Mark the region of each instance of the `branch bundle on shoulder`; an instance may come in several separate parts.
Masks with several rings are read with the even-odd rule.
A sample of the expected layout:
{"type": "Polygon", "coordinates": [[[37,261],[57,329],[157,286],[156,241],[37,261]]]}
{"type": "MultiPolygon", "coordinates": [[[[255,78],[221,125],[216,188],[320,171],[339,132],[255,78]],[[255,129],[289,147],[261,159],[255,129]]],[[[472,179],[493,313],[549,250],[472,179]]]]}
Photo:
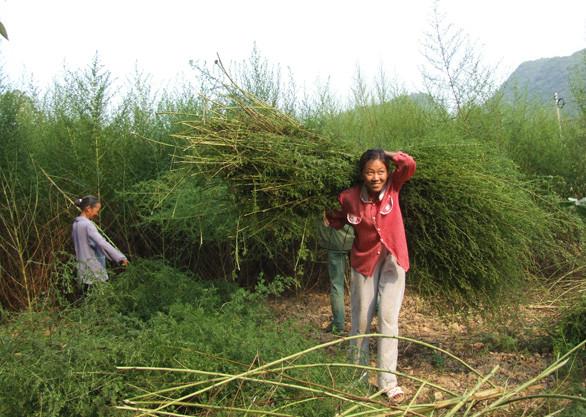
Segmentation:
{"type": "MultiPolygon", "coordinates": [[[[356,156],[342,144],[333,139],[308,130],[297,120],[233,85],[223,85],[221,94],[214,98],[205,100],[208,104],[199,117],[181,121],[184,130],[175,136],[179,141],[181,149],[177,167],[208,183],[223,182],[234,201],[237,218],[236,231],[230,238],[234,239],[236,263],[239,257],[247,252],[249,259],[270,258],[291,258],[290,251],[298,252],[300,243],[311,228],[309,219],[320,216],[324,209],[336,205],[336,196],[343,189],[350,186],[353,178],[356,156]]],[[[291,273],[290,264],[282,270],[291,273]]]]}

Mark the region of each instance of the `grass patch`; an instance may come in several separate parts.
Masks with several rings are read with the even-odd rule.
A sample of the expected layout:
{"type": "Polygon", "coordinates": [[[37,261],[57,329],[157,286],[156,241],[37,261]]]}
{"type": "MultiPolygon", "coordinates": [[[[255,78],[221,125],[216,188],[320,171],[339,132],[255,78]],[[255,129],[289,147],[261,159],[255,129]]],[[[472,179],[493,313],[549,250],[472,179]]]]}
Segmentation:
{"type": "Polygon", "coordinates": [[[263,305],[261,296],[228,284],[202,282],[192,275],[182,273],[158,261],[138,261],[111,283],[95,288],[79,307],[64,310],[22,313],[11,317],[0,329],[0,356],[3,362],[0,377],[0,416],[106,416],[129,415],[111,408],[129,394],[128,386],[141,387],[130,393],[136,395],[161,384],[177,384],[187,379],[183,374],[145,376],[117,372],[116,366],[149,366],[204,369],[217,372],[241,372],[253,363],[258,364],[308,347],[311,342],[285,324],[278,324],[263,305]]]}

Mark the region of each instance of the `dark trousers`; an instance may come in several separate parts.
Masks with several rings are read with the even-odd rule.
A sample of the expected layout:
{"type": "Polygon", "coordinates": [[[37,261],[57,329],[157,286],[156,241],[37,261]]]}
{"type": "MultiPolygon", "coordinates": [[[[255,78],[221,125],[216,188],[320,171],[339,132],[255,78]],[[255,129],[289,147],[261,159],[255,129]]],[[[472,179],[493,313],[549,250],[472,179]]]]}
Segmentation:
{"type": "Polygon", "coordinates": [[[328,270],[331,286],[330,296],[332,313],[333,317],[332,324],[332,329],[338,331],[344,331],[345,314],[344,291],[347,252],[341,251],[328,250],[328,270]]]}

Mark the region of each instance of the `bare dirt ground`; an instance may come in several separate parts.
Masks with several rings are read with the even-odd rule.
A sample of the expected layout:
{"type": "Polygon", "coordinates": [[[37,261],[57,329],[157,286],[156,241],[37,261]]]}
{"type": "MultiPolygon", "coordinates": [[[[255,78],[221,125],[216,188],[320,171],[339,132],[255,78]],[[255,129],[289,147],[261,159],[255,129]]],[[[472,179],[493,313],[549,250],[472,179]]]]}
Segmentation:
{"type": "MultiPolygon", "coordinates": [[[[499,369],[491,380],[497,386],[508,387],[526,382],[536,376],[553,361],[545,330],[551,321],[547,320],[556,312],[543,306],[521,305],[497,318],[490,318],[478,316],[456,317],[443,314],[417,296],[407,293],[402,308],[400,318],[400,335],[428,343],[446,350],[460,358],[485,376],[498,364],[499,369]]],[[[461,394],[475,386],[480,378],[455,360],[421,345],[404,341],[399,341],[399,372],[435,383],[451,391],[461,394]]],[[[312,291],[301,295],[279,298],[271,301],[271,306],[283,320],[290,319],[309,330],[312,336],[324,343],[339,337],[325,331],[331,319],[329,293],[312,291]]],[[[421,384],[406,377],[400,377],[399,382],[405,390],[408,398],[415,394],[421,384]]],[[[431,388],[422,390],[420,398],[430,401],[440,401],[447,396],[439,390],[431,388]]],[[[350,332],[350,311],[348,295],[346,301],[346,321],[345,336],[350,332]]],[[[554,381],[551,376],[534,388],[539,390],[553,385],[554,381]]],[[[371,340],[371,352],[372,366],[375,366],[376,341],[371,340]]],[[[376,332],[376,318],[373,322],[372,334],[376,332]]],[[[370,382],[375,383],[376,375],[370,375],[370,382]]]]}

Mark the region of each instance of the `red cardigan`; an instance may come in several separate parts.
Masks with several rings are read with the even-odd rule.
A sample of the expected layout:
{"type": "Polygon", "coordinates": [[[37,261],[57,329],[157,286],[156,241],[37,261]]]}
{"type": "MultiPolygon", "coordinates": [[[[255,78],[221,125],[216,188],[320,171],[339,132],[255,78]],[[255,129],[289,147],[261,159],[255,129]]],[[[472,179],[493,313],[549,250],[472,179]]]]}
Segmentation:
{"type": "Polygon", "coordinates": [[[354,186],[342,192],[338,198],[342,209],[328,213],[327,217],[331,227],[338,229],[348,223],[352,225],[355,231],[355,237],[351,253],[351,266],[358,272],[365,276],[371,277],[384,246],[388,251],[394,255],[398,263],[406,272],[409,268],[409,260],[403,220],[399,204],[399,192],[403,184],[414,174],[416,165],[414,159],[406,153],[397,152],[392,159],[396,167],[376,202],[369,202],[366,187],[359,185],[354,186]]]}

